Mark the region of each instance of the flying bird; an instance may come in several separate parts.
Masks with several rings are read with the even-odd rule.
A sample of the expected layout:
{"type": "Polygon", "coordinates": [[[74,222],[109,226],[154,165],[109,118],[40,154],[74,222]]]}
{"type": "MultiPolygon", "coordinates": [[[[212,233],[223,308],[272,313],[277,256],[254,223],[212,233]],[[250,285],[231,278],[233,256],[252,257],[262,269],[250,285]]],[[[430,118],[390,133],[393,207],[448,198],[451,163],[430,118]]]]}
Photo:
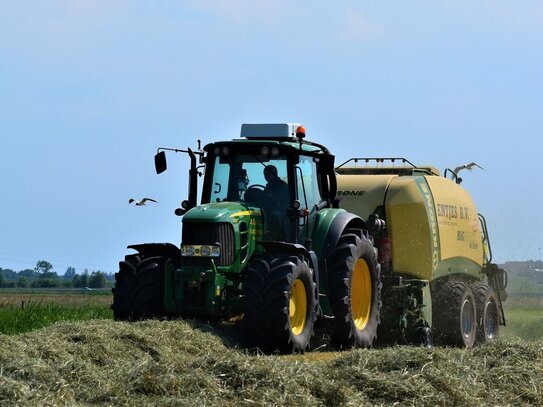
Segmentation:
{"type": "Polygon", "coordinates": [[[483,168],[476,163],[475,162],[471,162],[473,163],[466,164],[455,168],[453,171],[456,175],[462,170],[466,169],[470,171],[475,167],[477,167],[483,170],[485,169],[483,168]]]}
{"type": "MultiPolygon", "coordinates": [[[[462,165],[462,166],[457,167],[451,172],[454,174],[453,179],[457,182],[455,183],[460,184],[462,182],[462,178],[458,177],[459,172],[465,169],[469,170],[470,172],[475,167],[477,167],[483,170],[485,169],[483,168],[476,163],[474,162],[470,162],[472,163],[462,165]]],[[[448,171],[452,171],[449,168],[448,171]]]]}
{"type": "Polygon", "coordinates": [[[142,206],[146,205],[147,200],[148,201],[157,203],[158,201],[155,200],[150,198],[145,197],[139,201],[131,198],[128,202],[130,204],[134,202],[136,206],[142,206]]]}

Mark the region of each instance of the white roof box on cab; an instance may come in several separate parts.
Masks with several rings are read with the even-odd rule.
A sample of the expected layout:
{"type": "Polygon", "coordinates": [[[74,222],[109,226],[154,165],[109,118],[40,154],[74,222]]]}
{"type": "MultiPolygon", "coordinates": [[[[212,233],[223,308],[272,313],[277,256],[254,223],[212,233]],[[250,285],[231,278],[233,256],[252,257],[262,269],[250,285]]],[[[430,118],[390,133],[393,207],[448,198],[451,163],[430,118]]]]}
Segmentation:
{"type": "Polygon", "coordinates": [[[285,139],[291,140],[295,138],[297,129],[302,125],[295,123],[277,123],[275,124],[242,124],[241,129],[241,137],[249,139],[266,139],[270,140],[285,139]]]}

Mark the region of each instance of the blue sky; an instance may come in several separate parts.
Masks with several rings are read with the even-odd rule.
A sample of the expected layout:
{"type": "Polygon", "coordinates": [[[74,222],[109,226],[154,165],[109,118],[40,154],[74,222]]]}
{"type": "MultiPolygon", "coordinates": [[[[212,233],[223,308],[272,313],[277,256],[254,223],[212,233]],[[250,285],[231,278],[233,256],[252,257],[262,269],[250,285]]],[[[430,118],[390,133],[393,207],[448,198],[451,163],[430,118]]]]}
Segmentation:
{"type": "Polygon", "coordinates": [[[60,275],[68,268],[115,271],[129,244],[154,241],[180,243],[180,220],[172,212],[186,196],[188,160],[170,158],[170,171],[157,177],[153,170],[153,156],[158,146],[185,147],[238,136],[242,122],[302,122],[307,130],[308,138],[329,146],[340,162],[352,156],[403,156],[418,164],[432,164],[442,170],[476,160],[485,170],[464,174],[464,183],[489,223],[495,261],[537,259],[543,243],[543,184],[540,166],[543,143],[543,4],[539,1],[412,1],[408,2],[346,1],[335,4],[319,1],[18,1],[0,0],[0,188],[2,195],[0,218],[0,268],[31,269],[39,259],[49,260],[60,275]],[[157,198],[157,206],[129,207],[128,198],[157,198]]]}

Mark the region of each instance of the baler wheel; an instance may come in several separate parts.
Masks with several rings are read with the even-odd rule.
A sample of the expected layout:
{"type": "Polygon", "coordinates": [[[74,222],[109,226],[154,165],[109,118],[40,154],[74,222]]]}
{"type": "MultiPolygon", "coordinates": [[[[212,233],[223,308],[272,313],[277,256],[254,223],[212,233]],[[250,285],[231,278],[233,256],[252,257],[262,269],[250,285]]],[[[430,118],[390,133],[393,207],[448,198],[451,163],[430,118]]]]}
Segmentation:
{"type": "Polygon", "coordinates": [[[474,294],[477,312],[477,323],[478,321],[476,339],[477,343],[493,342],[499,335],[500,317],[500,313],[496,295],[491,287],[484,283],[480,282],[471,285],[471,288],[474,294]]]}
{"type": "Polygon", "coordinates": [[[253,260],[248,270],[249,274],[246,283],[246,303],[245,320],[247,331],[247,336],[250,346],[257,347],[267,353],[277,351],[282,353],[303,352],[308,348],[313,332],[313,328],[316,317],[317,305],[317,290],[312,271],[306,261],[294,256],[280,255],[273,259],[269,256],[253,260]]]}
{"type": "Polygon", "coordinates": [[[364,235],[361,230],[348,229],[340,238],[337,245],[328,262],[328,281],[330,301],[334,316],[334,330],[332,334],[332,342],[341,349],[354,346],[365,347],[371,347],[377,336],[377,328],[380,322],[381,294],[380,268],[371,240],[364,235]]]}
{"type": "Polygon", "coordinates": [[[127,320],[131,319],[132,310],[131,305],[131,299],[130,299],[133,281],[136,273],[136,267],[141,260],[139,255],[132,254],[126,256],[124,261],[119,262],[119,272],[115,273],[115,286],[112,290],[113,296],[113,302],[111,306],[115,320],[127,320]]]}
{"type": "Polygon", "coordinates": [[[156,318],[164,316],[164,274],[165,258],[161,256],[147,258],[139,263],[136,268],[136,274],[134,278],[131,295],[132,309],[132,320],[138,320],[152,318],[156,318]]]}
{"type": "Polygon", "coordinates": [[[445,283],[438,291],[435,302],[432,307],[433,309],[433,321],[435,334],[440,344],[458,346],[469,347],[473,346],[476,338],[477,324],[477,314],[474,295],[471,289],[465,282],[452,280],[445,283]]]}

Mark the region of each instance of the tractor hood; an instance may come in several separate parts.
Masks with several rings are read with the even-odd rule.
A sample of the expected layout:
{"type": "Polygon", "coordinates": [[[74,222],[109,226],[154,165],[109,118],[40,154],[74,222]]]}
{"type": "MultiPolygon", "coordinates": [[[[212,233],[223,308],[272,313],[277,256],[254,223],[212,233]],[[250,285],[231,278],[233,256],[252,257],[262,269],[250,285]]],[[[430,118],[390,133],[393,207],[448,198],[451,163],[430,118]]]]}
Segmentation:
{"type": "Polygon", "coordinates": [[[191,245],[214,245],[219,244],[221,248],[221,256],[215,263],[219,268],[224,267],[223,271],[239,271],[240,265],[245,265],[254,251],[257,240],[262,240],[262,213],[260,208],[252,207],[236,202],[217,202],[194,207],[183,216],[182,246],[191,245]]]}
{"type": "Polygon", "coordinates": [[[184,215],[183,222],[221,222],[236,223],[240,218],[252,215],[256,215],[260,216],[260,209],[239,203],[240,202],[216,202],[214,203],[204,204],[191,209],[184,215]]]}

